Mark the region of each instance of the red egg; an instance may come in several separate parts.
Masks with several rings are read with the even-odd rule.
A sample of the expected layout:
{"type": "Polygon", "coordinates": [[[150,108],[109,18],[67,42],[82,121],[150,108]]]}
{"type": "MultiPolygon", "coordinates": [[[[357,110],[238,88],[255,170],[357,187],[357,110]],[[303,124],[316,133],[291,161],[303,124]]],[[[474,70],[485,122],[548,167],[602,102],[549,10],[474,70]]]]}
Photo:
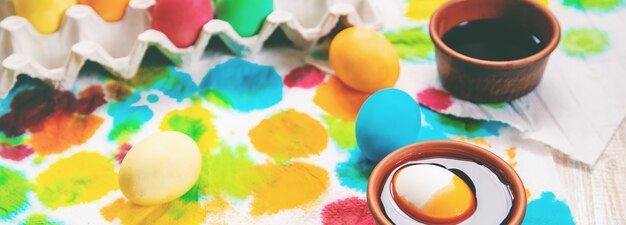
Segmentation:
{"type": "Polygon", "coordinates": [[[181,48],[188,47],[194,44],[201,31],[203,25],[213,18],[213,9],[211,4],[211,0],[160,0],[156,2],[153,13],[152,28],[162,32],[172,41],[174,45],[181,48]]]}

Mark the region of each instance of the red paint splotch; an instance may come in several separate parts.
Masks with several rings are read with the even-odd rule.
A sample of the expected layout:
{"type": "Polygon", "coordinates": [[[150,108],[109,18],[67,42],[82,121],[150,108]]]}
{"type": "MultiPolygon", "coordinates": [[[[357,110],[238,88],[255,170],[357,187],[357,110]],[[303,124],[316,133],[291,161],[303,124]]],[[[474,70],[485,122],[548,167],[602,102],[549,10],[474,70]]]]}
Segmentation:
{"type": "Polygon", "coordinates": [[[24,134],[27,130],[36,129],[49,117],[55,114],[59,114],[74,115],[72,114],[86,115],[91,113],[106,102],[102,87],[98,86],[93,86],[86,89],[80,93],[78,98],[72,93],[68,91],[58,91],[48,87],[44,86],[39,88],[31,90],[25,90],[17,94],[13,99],[10,105],[10,112],[0,117],[0,132],[2,132],[8,137],[16,137],[24,134]]]}
{"type": "Polygon", "coordinates": [[[34,153],[33,149],[30,146],[24,145],[10,146],[12,145],[4,144],[0,143],[0,157],[10,160],[16,161],[20,161],[34,153]]]}
{"type": "Polygon", "coordinates": [[[322,211],[323,224],[328,225],[350,224],[351,225],[375,225],[375,222],[368,209],[366,201],[357,197],[351,197],[346,199],[336,201],[326,205],[322,211]]]}
{"type": "Polygon", "coordinates": [[[288,87],[311,88],[315,87],[324,81],[325,74],[316,67],[309,64],[308,64],[298,67],[289,72],[284,79],[284,84],[288,87]]]}
{"type": "Polygon", "coordinates": [[[115,160],[121,165],[122,162],[126,155],[130,150],[132,147],[133,146],[127,143],[125,143],[118,147],[118,152],[115,156],[115,160]]]}
{"type": "Polygon", "coordinates": [[[451,97],[445,91],[437,89],[431,87],[422,91],[417,94],[417,98],[418,102],[430,108],[435,111],[441,112],[446,110],[452,105],[453,101],[451,97]]]}

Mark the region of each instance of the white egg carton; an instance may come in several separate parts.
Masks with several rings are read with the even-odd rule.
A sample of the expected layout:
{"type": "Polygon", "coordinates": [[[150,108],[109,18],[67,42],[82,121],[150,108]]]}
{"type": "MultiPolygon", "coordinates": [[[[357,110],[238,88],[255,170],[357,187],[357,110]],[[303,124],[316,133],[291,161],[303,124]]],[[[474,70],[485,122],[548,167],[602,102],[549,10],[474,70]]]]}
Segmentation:
{"type": "Polygon", "coordinates": [[[231,25],[224,21],[215,19],[205,24],[195,44],[186,48],[178,48],[161,32],[150,29],[151,19],[150,13],[156,0],[131,0],[123,19],[113,23],[103,21],[89,6],[79,5],[73,6],[66,11],[64,21],[57,32],[45,36],[36,31],[26,19],[18,16],[8,16],[0,22],[0,59],[2,63],[0,67],[0,99],[4,98],[15,84],[19,75],[23,74],[40,79],[57,89],[70,89],[86,60],[92,61],[100,64],[114,75],[126,79],[134,77],[148,48],[153,45],[175,64],[180,65],[198,60],[206,49],[212,36],[219,37],[234,54],[241,56],[252,54],[259,51],[267,39],[280,27],[297,48],[309,49],[315,45],[319,39],[327,36],[340,21],[349,26],[362,26],[374,29],[383,29],[377,12],[369,0],[274,0],[274,11],[268,17],[257,35],[249,37],[241,37],[234,30],[231,25]]]}

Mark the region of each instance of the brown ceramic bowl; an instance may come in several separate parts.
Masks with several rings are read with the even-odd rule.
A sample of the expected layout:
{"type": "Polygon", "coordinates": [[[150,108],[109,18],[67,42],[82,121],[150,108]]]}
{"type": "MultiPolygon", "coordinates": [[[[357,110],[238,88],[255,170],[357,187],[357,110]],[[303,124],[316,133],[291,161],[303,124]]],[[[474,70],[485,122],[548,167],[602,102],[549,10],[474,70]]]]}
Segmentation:
{"type": "Polygon", "coordinates": [[[386,180],[392,171],[403,164],[416,160],[437,157],[463,159],[472,160],[485,166],[491,170],[510,186],[513,196],[513,204],[509,216],[509,224],[520,224],[524,217],[526,209],[526,195],[524,186],[521,180],[512,167],[496,155],[478,146],[463,142],[457,141],[429,141],[412,144],[404,147],[391,153],[378,163],[372,172],[369,179],[367,190],[367,200],[368,206],[372,215],[378,224],[385,225],[392,225],[393,223],[388,219],[384,213],[380,197],[386,180]]]}
{"type": "Polygon", "coordinates": [[[453,96],[474,102],[485,103],[507,102],[526,95],[536,88],[540,82],[550,55],[557,46],[560,39],[560,27],[556,18],[549,10],[533,0],[451,0],[440,7],[432,16],[429,27],[431,38],[436,47],[436,57],[440,79],[443,85],[453,96]],[[512,20],[537,35],[540,40],[547,43],[544,49],[535,54],[525,58],[511,61],[490,61],[473,58],[459,53],[447,46],[442,40],[443,35],[456,26],[463,22],[484,19],[495,19],[502,18],[512,20]]]}

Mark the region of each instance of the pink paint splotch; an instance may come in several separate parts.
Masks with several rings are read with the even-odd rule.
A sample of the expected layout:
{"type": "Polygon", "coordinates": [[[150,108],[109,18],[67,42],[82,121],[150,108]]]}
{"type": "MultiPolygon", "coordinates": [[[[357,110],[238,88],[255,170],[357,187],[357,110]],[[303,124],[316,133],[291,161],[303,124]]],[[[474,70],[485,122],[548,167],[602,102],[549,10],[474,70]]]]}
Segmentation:
{"type": "Polygon", "coordinates": [[[284,79],[284,84],[288,87],[292,88],[295,87],[304,88],[306,89],[315,87],[324,81],[325,74],[316,67],[309,64],[307,64],[300,67],[298,67],[289,72],[284,79]]]}
{"type": "Polygon", "coordinates": [[[357,197],[351,197],[346,199],[336,201],[326,205],[322,211],[322,216],[323,224],[328,225],[338,225],[342,224],[359,225],[374,225],[376,224],[368,209],[366,201],[357,197]]]}
{"type": "Polygon", "coordinates": [[[133,146],[127,143],[125,143],[118,147],[118,152],[115,156],[115,161],[116,159],[117,163],[121,165],[122,162],[125,157],[132,147],[133,146]]]}
{"type": "Polygon", "coordinates": [[[424,105],[433,110],[438,112],[442,112],[448,109],[453,103],[453,99],[449,96],[447,92],[431,87],[422,91],[417,94],[417,99],[419,103],[424,105]]]}
{"type": "Polygon", "coordinates": [[[0,142],[0,157],[10,160],[16,161],[20,161],[34,153],[34,151],[30,146],[24,145],[11,146],[6,144],[1,144],[0,142]]]}

